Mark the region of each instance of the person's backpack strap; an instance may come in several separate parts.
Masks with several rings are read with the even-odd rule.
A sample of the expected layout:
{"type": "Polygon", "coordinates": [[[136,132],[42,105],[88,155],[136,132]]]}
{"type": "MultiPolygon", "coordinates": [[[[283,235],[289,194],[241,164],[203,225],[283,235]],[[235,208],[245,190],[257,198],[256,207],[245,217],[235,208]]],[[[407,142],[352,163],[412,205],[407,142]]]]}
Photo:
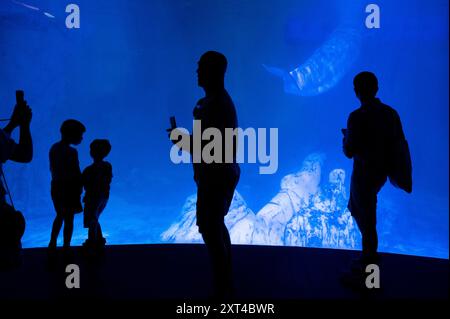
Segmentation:
{"type": "Polygon", "coordinates": [[[0,167],[0,172],[1,178],[2,180],[0,182],[3,184],[4,188],[4,189],[9,198],[10,203],[13,208],[14,209],[15,209],[11,194],[9,190],[9,189],[4,172],[3,171],[2,167],[0,167]]]}

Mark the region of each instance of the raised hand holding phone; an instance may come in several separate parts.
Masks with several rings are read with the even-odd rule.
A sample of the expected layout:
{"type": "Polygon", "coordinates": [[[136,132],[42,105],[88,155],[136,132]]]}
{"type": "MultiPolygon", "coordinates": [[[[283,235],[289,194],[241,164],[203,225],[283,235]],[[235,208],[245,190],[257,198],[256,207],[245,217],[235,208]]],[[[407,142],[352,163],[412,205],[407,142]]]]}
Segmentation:
{"type": "Polygon", "coordinates": [[[175,129],[177,127],[176,122],[176,120],[174,116],[172,116],[171,115],[170,120],[171,129],[175,129]]]}
{"type": "Polygon", "coordinates": [[[22,90],[17,90],[16,93],[16,101],[17,105],[21,105],[25,104],[24,95],[24,91],[22,90]]]}
{"type": "Polygon", "coordinates": [[[25,103],[24,96],[24,92],[21,90],[17,90],[16,93],[16,104],[14,108],[13,112],[9,121],[9,125],[13,128],[15,128],[20,125],[21,120],[25,103]]]}
{"type": "Polygon", "coordinates": [[[31,122],[32,114],[31,108],[28,106],[26,101],[24,98],[24,91],[20,90],[16,90],[16,105],[14,109],[12,117],[11,116],[11,121],[14,126],[25,125],[27,125],[31,122]]]}
{"type": "Polygon", "coordinates": [[[166,129],[166,130],[168,133],[169,139],[171,134],[171,133],[175,128],[176,130],[177,125],[176,124],[176,120],[174,116],[171,116],[170,119],[170,128],[166,129]]]}

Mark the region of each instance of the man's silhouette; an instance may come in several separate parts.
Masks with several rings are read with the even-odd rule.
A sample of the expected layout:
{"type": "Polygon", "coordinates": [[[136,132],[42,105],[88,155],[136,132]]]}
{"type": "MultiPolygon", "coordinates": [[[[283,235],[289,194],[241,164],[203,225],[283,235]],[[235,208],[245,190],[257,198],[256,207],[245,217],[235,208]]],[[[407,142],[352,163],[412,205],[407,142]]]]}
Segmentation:
{"type": "MultiPolygon", "coordinates": [[[[194,173],[194,179],[197,185],[197,207],[196,214],[198,227],[209,253],[213,271],[215,292],[217,297],[231,297],[233,288],[232,279],[231,248],[230,236],[224,222],[224,217],[228,212],[240,174],[240,168],[236,161],[236,147],[228,149],[225,145],[225,128],[237,128],[237,116],[233,101],[225,89],[224,84],[224,78],[227,66],[227,60],[223,54],[213,51],[209,51],[202,55],[198,63],[198,85],[204,89],[205,97],[199,100],[193,111],[194,119],[201,121],[201,133],[208,128],[218,128],[222,134],[222,163],[206,163],[203,158],[199,163],[193,163],[194,173]],[[226,152],[232,152],[232,161],[225,164],[226,152]]],[[[201,149],[208,141],[202,141],[201,149]]],[[[232,146],[236,145],[236,137],[232,146]]],[[[192,148],[192,135],[190,151],[192,148]]]]}
{"type": "Polygon", "coordinates": [[[30,125],[32,118],[32,113],[31,109],[25,100],[17,102],[10,120],[8,124],[2,129],[0,129],[0,268],[4,267],[7,268],[17,266],[20,264],[21,239],[25,228],[25,221],[22,214],[16,211],[12,205],[8,204],[5,197],[7,190],[3,184],[3,174],[2,165],[9,160],[21,163],[30,163],[33,157],[33,146],[30,125]],[[19,142],[17,144],[11,137],[11,133],[18,127],[20,128],[19,142]]]}
{"type": "Polygon", "coordinates": [[[376,215],[377,195],[385,183],[389,174],[393,149],[396,140],[405,139],[399,115],[393,108],[382,103],[376,96],[378,89],[378,80],[372,72],[361,72],[354,79],[354,88],[356,95],[361,102],[361,107],[351,113],[348,119],[347,130],[343,130],[344,135],[343,146],[345,155],[349,158],[354,158],[353,171],[351,180],[350,197],[348,207],[358,226],[362,235],[362,266],[378,262],[378,239],[376,227],[376,215]]]}

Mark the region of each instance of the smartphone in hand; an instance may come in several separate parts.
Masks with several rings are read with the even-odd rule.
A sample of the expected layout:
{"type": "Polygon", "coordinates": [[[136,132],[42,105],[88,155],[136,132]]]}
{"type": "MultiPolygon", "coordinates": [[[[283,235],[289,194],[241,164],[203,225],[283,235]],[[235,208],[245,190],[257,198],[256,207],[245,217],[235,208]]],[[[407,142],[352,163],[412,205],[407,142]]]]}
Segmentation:
{"type": "Polygon", "coordinates": [[[22,90],[17,90],[16,93],[16,106],[15,106],[11,120],[14,124],[18,125],[29,124],[31,120],[32,116],[32,112],[30,107],[28,106],[26,101],[24,97],[24,91],[22,90]]]}
{"type": "Polygon", "coordinates": [[[175,129],[177,127],[176,122],[176,120],[174,116],[172,116],[171,115],[170,120],[171,129],[175,129]]]}
{"type": "Polygon", "coordinates": [[[16,103],[19,107],[19,105],[22,106],[25,104],[24,95],[24,91],[22,90],[17,90],[16,93],[16,103]]]}
{"type": "Polygon", "coordinates": [[[169,128],[165,130],[169,133],[169,137],[170,139],[170,135],[173,130],[176,129],[177,125],[176,127],[176,121],[174,116],[171,116],[170,119],[170,128],[169,128]]]}
{"type": "Polygon", "coordinates": [[[16,104],[10,119],[10,123],[15,127],[19,125],[22,119],[24,112],[24,108],[26,107],[26,103],[24,99],[24,92],[21,90],[17,90],[16,93],[16,104]]]}
{"type": "MultiPolygon", "coordinates": [[[[168,133],[169,138],[171,139],[171,132],[175,129],[177,128],[176,121],[174,116],[171,116],[170,119],[170,128],[166,130],[168,133]]],[[[173,143],[174,141],[174,143],[177,141],[172,140],[173,143]]]]}

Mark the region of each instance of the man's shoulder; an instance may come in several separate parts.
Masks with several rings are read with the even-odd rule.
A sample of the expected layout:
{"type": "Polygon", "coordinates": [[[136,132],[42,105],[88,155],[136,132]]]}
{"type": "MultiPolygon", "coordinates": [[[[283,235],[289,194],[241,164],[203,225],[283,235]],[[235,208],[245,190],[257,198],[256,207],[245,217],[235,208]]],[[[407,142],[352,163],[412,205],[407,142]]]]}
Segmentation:
{"type": "Polygon", "coordinates": [[[84,176],[89,175],[89,174],[92,169],[92,165],[93,164],[89,165],[83,169],[82,173],[84,176]]]}
{"type": "Polygon", "coordinates": [[[234,106],[232,99],[227,90],[223,90],[221,91],[216,93],[212,96],[208,98],[209,97],[206,97],[204,103],[210,104],[215,106],[224,107],[234,106]]]}
{"type": "Polygon", "coordinates": [[[221,112],[228,117],[230,116],[235,117],[236,115],[236,109],[233,101],[231,97],[226,90],[218,97],[217,105],[218,104],[220,111],[221,112]]]}
{"type": "Polygon", "coordinates": [[[57,153],[60,148],[60,142],[57,142],[53,144],[50,148],[49,152],[50,154],[54,154],[56,151],[57,153]]]}
{"type": "Polygon", "coordinates": [[[50,154],[54,154],[57,153],[66,155],[71,156],[77,156],[78,154],[77,150],[71,146],[65,144],[60,141],[53,144],[50,149],[50,154]]]}
{"type": "Polygon", "coordinates": [[[220,101],[228,106],[230,106],[234,107],[234,104],[232,99],[228,92],[225,89],[220,96],[220,101]]]}
{"type": "Polygon", "coordinates": [[[352,120],[354,120],[360,117],[363,112],[364,111],[360,108],[358,108],[356,109],[351,112],[350,111],[349,117],[349,121],[352,120]]]}
{"type": "Polygon", "coordinates": [[[392,107],[380,101],[378,101],[378,109],[384,119],[388,120],[389,119],[395,120],[400,119],[398,112],[392,107]]]}
{"type": "Polygon", "coordinates": [[[361,113],[361,108],[358,108],[356,109],[351,112],[350,111],[349,117],[353,117],[356,116],[361,113]]]}
{"type": "Polygon", "coordinates": [[[394,116],[398,116],[398,112],[392,107],[384,103],[380,102],[380,105],[384,111],[394,116]]]}
{"type": "Polygon", "coordinates": [[[354,118],[360,117],[366,115],[364,114],[369,114],[373,112],[381,112],[394,116],[398,116],[398,114],[396,110],[392,107],[378,100],[375,104],[368,107],[360,107],[356,109],[350,113],[349,117],[354,118]]]}

